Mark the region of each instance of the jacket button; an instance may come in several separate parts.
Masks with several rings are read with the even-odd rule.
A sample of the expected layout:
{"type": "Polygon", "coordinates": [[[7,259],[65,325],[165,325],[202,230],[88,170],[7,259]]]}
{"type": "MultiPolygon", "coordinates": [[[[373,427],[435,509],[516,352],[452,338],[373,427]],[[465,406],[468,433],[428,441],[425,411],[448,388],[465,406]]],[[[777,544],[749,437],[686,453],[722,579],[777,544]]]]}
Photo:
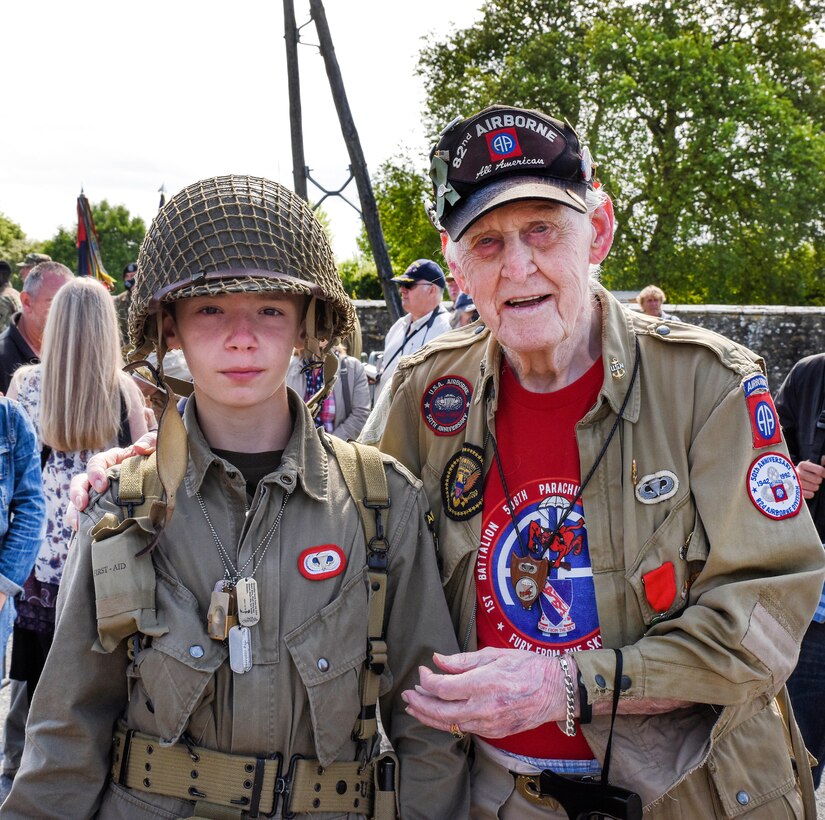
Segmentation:
{"type": "Polygon", "coordinates": [[[320,658],[317,662],[317,667],[321,672],[325,672],[329,670],[330,664],[326,658],[320,658]]]}
{"type": "Polygon", "coordinates": [[[661,325],[656,328],[656,333],[662,336],[666,336],[670,334],[671,331],[669,327],[665,325],[661,325]]]}
{"type": "Polygon", "coordinates": [[[198,645],[192,645],[189,649],[189,653],[191,657],[198,659],[204,657],[204,651],[202,646],[198,645]]]}
{"type": "Polygon", "coordinates": [[[605,679],[602,675],[598,674],[595,677],[595,682],[597,686],[601,688],[605,687],[606,683],[605,679]]]}
{"type": "Polygon", "coordinates": [[[736,798],[737,802],[741,805],[747,805],[750,801],[750,797],[746,790],[742,790],[736,793],[736,798]]]}
{"type": "Polygon", "coordinates": [[[631,687],[632,683],[631,679],[627,675],[623,675],[620,682],[620,686],[621,690],[626,691],[631,687]]]}

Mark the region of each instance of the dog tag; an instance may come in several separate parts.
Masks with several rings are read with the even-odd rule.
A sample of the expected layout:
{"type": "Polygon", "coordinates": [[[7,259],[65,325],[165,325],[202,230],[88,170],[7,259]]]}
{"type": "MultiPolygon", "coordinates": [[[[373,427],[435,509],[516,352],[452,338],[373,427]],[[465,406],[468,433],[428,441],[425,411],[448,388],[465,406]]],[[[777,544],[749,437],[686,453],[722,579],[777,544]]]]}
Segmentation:
{"type": "Polygon", "coordinates": [[[260,619],[260,613],[258,597],[258,588],[257,581],[253,578],[241,578],[236,585],[238,619],[241,626],[248,627],[255,625],[260,619]]]}
{"type": "Polygon", "coordinates": [[[229,632],[229,654],[230,666],[233,671],[239,674],[245,673],[251,670],[252,666],[251,633],[247,627],[243,626],[233,626],[229,632]]]}
{"type": "Polygon", "coordinates": [[[228,592],[214,590],[211,596],[210,605],[207,618],[207,632],[210,638],[217,640],[225,640],[228,634],[229,630],[228,618],[229,614],[231,597],[228,592]]]}

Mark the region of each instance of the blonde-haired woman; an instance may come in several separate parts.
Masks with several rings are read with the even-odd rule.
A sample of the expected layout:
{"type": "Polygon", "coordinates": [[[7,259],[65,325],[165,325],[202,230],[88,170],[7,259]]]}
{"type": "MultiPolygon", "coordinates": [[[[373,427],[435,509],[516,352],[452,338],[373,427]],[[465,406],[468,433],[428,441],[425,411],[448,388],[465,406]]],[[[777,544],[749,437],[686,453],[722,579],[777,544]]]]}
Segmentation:
{"type": "Polygon", "coordinates": [[[121,371],[123,364],[117,316],[109,292],[96,279],[81,276],[65,284],[54,297],[45,326],[40,364],[24,367],[14,373],[8,395],[18,400],[34,423],[40,448],[47,517],[46,533],[32,571],[25,585],[15,624],[10,677],[26,682],[30,701],[53,637],[56,596],[73,531],[63,521],[72,475],[84,471],[89,456],[113,446],[125,446],[147,431],[142,395],[131,377],[121,371]]]}

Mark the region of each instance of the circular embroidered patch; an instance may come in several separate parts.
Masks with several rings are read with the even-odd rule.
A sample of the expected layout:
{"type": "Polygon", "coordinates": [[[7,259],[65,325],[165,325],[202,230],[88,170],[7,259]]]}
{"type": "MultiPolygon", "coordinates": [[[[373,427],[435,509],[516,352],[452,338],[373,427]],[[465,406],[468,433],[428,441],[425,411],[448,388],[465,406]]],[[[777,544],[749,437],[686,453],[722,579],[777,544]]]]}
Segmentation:
{"type": "Polygon", "coordinates": [[[472,517],[482,509],[483,501],[483,451],[477,446],[465,444],[463,448],[450,459],[441,478],[442,501],[445,514],[453,520],[466,520],[472,517]]]}
{"type": "Polygon", "coordinates": [[[343,572],[346,566],[346,556],[340,547],[334,544],[326,544],[309,547],[300,554],[298,561],[298,568],[301,574],[309,580],[321,580],[339,575],[343,572]]]}
{"type": "Polygon", "coordinates": [[[470,383],[458,376],[449,375],[437,379],[429,385],[422,396],[421,405],[422,415],[426,425],[438,436],[449,436],[457,434],[465,427],[469,412],[469,406],[472,390],[470,383]]]}
{"type": "Polygon", "coordinates": [[[771,452],[762,455],[753,461],[749,468],[747,478],[747,488],[749,496],[756,507],[763,515],[776,520],[792,517],[800,511],[802,500],[802,493],[795,470],[791,462],[781,453],[771,452]]]}

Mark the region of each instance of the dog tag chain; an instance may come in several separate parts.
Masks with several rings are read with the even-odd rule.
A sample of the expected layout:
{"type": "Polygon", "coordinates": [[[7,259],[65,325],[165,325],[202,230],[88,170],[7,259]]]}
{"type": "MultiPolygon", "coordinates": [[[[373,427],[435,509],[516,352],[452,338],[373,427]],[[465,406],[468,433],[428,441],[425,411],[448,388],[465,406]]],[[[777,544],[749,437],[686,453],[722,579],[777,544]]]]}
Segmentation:
{"type": "Polygon", "coordinates": [[[257,582],[254,577],[281,521],[290,493],[285,493],[281,506],[275,519],[254,551],[240,568],[236,568],[212,523],[202,496],[198,491],[196,496],[212,535],[224,568],[224,577],[216,583],[211,598],[207,618],[207,634],[214,640],[228,640],[230,667],[235,673],[242,674],[252,670],[252,636],[250,628],[260,621],[260,606],[257,582]],[[249,576],[243,574],[257,556],[257,562],[249,576]]]}

